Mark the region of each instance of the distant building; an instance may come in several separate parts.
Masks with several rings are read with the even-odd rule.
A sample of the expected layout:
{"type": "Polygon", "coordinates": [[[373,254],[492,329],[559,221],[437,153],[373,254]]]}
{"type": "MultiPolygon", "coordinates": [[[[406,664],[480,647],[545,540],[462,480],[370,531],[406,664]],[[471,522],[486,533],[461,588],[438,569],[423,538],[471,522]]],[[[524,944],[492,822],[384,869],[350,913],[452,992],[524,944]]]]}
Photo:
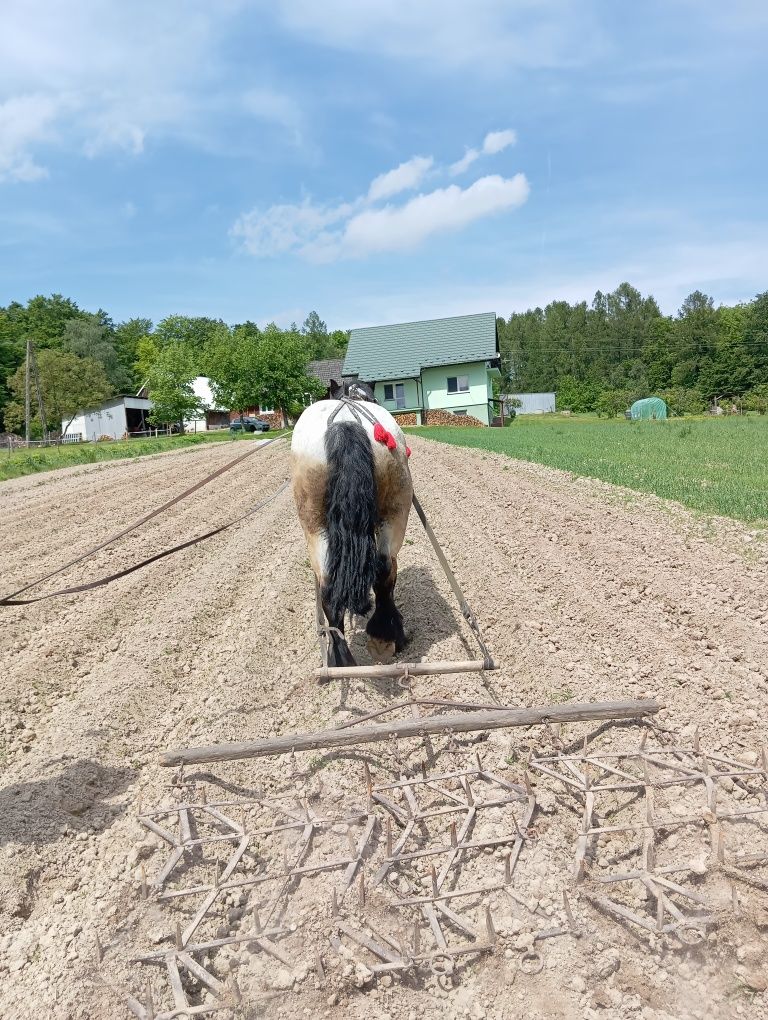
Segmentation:
{"type": "Polygon", "coordinates": [[[149,429],[148,416],[153,406],[152,401],[142,397],[127,395],[118,395],[107,400],[99,405],[79,411],[70,424],[67,419],[62,421],[62,433],[67,427],[67,436],[74,440],[78,435],[81,441],[94,441],[106,436],[118,440],[130,435],[144,432],[149,429]]]}
{"type": "Polygon", "coordinates": [[[502,395],[505,407],[505,414],[514,409],[517,415],[552,413],[556,411],[556,392],[546,393],[528,393],[506,394],[502,395]],[[520,401],[520,406],[516,407],[512,401],[520,401]]]}
{"type": "Polygon", "coordinates": [[[196,432],[228,428],[230,421],[230,410],[218,407],[214,398],[209,379],[201,376],[194,379],[192,385],[194,393],[201,401],[203,405],[203,411],[196,417],[185,419],[185,431],[196,432]]]}
{"type": "Polygon", "coordinates": [[[493,378],[500,378],[499,347],[495,313],[489,312],[454,317],[356,329],[351,330],[348,350],[344,362],[344,374],[373,385],[376,399],[395,416],[407,423],[429,424],[431,410],[449,412],[455,415],[471,415],[487,425],[493,418],[493,378]]]}
{"type": "Polygon", "coordinates": [[[317,399],[330,399],[330,383],[332,379],[340,384],[356,377],[345,377],[343,371],[344,359],[339,359],[331,359],[311,361],[307,364],[306,375],[317,380],[325,389],[325,393],[317,399]]]}

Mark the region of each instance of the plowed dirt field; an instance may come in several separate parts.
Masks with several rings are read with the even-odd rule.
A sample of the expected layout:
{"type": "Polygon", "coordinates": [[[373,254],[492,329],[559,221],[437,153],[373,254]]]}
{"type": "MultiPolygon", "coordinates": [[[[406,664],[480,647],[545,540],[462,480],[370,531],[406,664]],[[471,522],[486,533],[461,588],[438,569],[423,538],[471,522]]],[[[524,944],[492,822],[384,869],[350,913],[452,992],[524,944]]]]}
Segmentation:
{"type": "MultiPolygon", "coordinates": [[[[312,577],[289,489],[231,531],[147,567],[100,590],[0,612],[0,1016],[9,1019],[130,1017],[121,992],[142,996],[151,976],[157,1010],[174,1008],[157,969],[129,961],[134,953],[166,947],[174,929],[173,904],[139,899],[141,863],[150,880],[164,859],[159,842],[137,821],[137,812],[168,802],[174,775],[157,762],[162,749],[325,728],[402,699],[403,689],[382,683],[316,684],[309,675],[318,662],[312,577]],[[96,935],[104,948],[104,962],[96,967],[96,935]]],[[[484,676],[418,678],[415,695],[521,706],[653,695],[665,703],[649,739],[691,746],[697,726],[701,747],[751,766],[759,764],[768,706],[768,556],[759,536],[735,522],[698,518],[679,506],[543,467],[414,438],[411,464],[415,488],[501,668],[484,676]]],[[[331,949],[328,887],[302,880],[284,916],[291,969],[252,946],[224,949],[206,960],[222,979],[237,972],[244,1016],[406,1018],[431,1017],[696,1018],[768,1015],[768,887],[763,869],[737,886],[738,914],[712,853],[677,844],[683,869],[674,880],[698,889],[719,918],[702,944],[691,948],[623,923],[592,905],[570,873],[581,805],[530,772],[541,802],[520,860],[520,900],[494,901],[498,946],[493,954],[467,956],[448,979],[424,970],[373,978],[368,967],[331,949]],[[544,969],[528,975],[518,965],[538,931],[562,925],[562,889],[568,888],[582,932],[535,942],[544,969]],[[323,983],[313,969],[318,952],[326,963],[323,983]]],[[[12,590],[78,555],[243,451],[222,443],[147,459],[70,469],[7,482],[0,487],[2,591],[12,590]]],[[[377,746],[200,768],[192,778],[234,798],[254,789],[272,799],[297,796],[326,813],[364,804],[363,760],[380,783],[418,766],[426,744],[417,738],[398,748],[377,746]]],[[[112,572],[222,523],[275,492],[289,474],[286,442],[265,448],[172,510],[46,585],[75,584],[112,572]]],[[[406,659],[472,659],[476,652],[418,520],[412,513],[395,594],[412,637],[406,659]]],[[[543,728],[431,739],[427,757],[432,772],[455,768],[478,750],[508,782],[521,782],[527,756],[550,749],[554,736],[543,728]]],[[[222,923],[237,932],[254,901],[232,895],[222,923]]],[[[743,836],[744,854],[768,855],[768,821],[743,836]]],[[[471,872],[482,885],[499,859],[493,852],[478,855],[471,872]]],[[[637,744],[640,726],[608,734],[614,745],[637,744]]],[[[560,735],[564,743],[579,740],[594,727],[574,723],[560,735]]],[[[360,621],[352,652],[367,663],[360,621]]]]}

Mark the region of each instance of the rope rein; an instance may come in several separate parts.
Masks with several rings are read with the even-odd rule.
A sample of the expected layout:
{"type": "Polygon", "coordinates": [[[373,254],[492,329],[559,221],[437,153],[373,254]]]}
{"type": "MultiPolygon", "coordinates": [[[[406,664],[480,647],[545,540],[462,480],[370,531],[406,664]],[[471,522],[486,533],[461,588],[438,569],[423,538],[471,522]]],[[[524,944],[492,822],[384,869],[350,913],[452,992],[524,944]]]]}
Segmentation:
{"type": "MultiPolygon", "coordinates": [[[[281,436],[261,443],[240,456],[233,459],[161,506],[144,515],[135,522],[62,566],[23,586],[0,600],[0,607],[27,605],[61,596],[76,594],[102,587],[170,555],[220,534],[251,516],[276,499],[290,484],[287,478],[276,491],[240,516],[212,530],[148,557],[136,564],[91,582],[68,587],[46,594],[23,599],[18,597],[33,588],[94,555],[120,538],[132,532],[196,492],[256,452],[274,443],[282,441],[287,437],[281,436]]],[[[430,541],[460,608],[489,668],[493,661],[474,615],[415,494],[412,495],[412,503],[430,541]]],[[[337,406],[328,417],[327,424],[331,425],[344,406],[361,425],[364,419],[376,427],[378,419],[363,401],[344,396],[337,399],[337,406]]],[[[323,665],[327,666],[329,637],[334,634],[343,637],[339,630],[330,626],[322,610],[319,589],[316,584],[316,604],[317,634],[322,650],[323,665]]],[[[408,682],[407,670],[403,678],[408,682]]]]}
{"type": "Polygon", "coordinates": [[[255,512],[274,498],[288,485],[287,480],[275,494],[240,517],[216,529],[148,558],[133,566],[97,581],[64,589],[45,595],[24,599],[17,598],[22,594],[92,556],[117,540],[132,532],[205,486],[250,456],[272,444],[284,440],[285,435],[263,442],[227,463],[164,504],[144,515],[132,524],[60,567],[42,576],[0,599],[0,606],[25,605],[62,595],[73,594],[102,586],[172,553],[204,540],[227,529],[255,512]]]}

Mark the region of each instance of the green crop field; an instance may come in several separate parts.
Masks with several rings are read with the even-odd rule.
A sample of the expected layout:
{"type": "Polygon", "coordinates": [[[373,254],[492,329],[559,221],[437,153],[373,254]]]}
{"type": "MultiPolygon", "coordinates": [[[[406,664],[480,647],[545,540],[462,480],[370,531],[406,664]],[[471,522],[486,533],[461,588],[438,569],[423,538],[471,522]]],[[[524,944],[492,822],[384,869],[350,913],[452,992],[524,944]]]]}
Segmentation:
{"type": "Polygon", "coordinates": [[[570,416],[520,416],[507,428],[428,427],[407,430],[424,438],[497,452],[675,500],[695,510],[731,517],[768,527],[768,418],[759,416],[677,419],[660,422],[637,422],[570,416]]]}
{"type": "Polygon", "coordinates": [[[227,431],[176,436],[119,441],[76,444],[15,450],[0,450],[0,481],[33,473],[109,460],[131,458],[177,450],[215,442],[243,442],[263,438],[273,438],[282,434],[278,431],[265,434],[258,433],[234,436],[227,431]]]}

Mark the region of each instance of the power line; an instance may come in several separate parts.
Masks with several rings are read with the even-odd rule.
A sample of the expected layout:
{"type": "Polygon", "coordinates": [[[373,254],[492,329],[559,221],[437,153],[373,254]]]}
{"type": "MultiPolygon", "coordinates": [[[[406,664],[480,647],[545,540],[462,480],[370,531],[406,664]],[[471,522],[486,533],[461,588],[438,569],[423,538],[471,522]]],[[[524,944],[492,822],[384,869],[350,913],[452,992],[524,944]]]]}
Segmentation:
{"type": "MultiPolygon", "coordinates": [[[[550,351],[554,350],[571,351],[575,350],[580,353],[610,353],[618,347],[631,345],[631,341],[621,340],[608,340],[601,346],[573,346],[579,342],[575,341],[569,346],[542,341],[536,342],[534,349],[550,351]]],[[[761,341],[733,341],[724,346],[712,344],[681,344],[673,353],[679,353],[689,351],[703,351],[707,353],[713,353],[734,347],[764,347],[768,350],[768,339],[761,341]]],[[[642,352],[645,348],[656,341],[643,341],[638,353],[642,352]]],[[[524,351],[519,345],[511,348],[510,353],[524,351]]]]}

